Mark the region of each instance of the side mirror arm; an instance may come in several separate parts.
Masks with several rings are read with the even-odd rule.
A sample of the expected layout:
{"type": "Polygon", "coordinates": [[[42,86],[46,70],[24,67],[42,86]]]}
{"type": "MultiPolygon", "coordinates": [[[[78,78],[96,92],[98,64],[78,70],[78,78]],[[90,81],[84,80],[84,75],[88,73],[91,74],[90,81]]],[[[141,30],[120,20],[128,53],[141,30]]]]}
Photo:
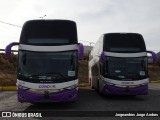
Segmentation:
{"type": "Polygon", "coordinates": [[[149,52],[152,56],[153,62],[155,65],[157,62],[157,56],[155,52],[151,51],[147,51],[148,54],[149,52]]]}
{"type": "Polygon", "coordinates": [[[13,42],[9,44],[8,44],[5,49],[5,55],[7,59],[9,59],[11,54],[11,48],[16,45],[20,45],[19,44],[18,42],[13,42]]]}
{"type": "Polygon", "coordinates": [[[84,47],[82,43],[78,43],[78,58],[79,60],[83,60],[84,58],[84,47]]]}

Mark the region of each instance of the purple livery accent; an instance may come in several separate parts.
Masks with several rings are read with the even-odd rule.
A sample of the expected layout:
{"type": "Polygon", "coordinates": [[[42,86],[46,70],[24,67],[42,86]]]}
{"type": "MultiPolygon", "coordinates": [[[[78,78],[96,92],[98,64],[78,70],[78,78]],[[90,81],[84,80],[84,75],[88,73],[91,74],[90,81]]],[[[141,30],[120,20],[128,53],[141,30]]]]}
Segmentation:
{"type": "Polygon", "coordinates": [[[83,60],[84,58],[84,48],[83,44],[79,43],[78,54],[78,56],[79,60],[83,60]]]}
{"type": "Polygon", "coordinates": [[[108,95],[112,94],[113,95],[144,95],[148,94],[148,84],[144,85],[142,85],[137,87],[131,88],[123,88],[112,85],[105,85],[105,87],[103,89],[102,93],[108,95]]]}
{"type": "Polygon", "coordinates": [[[77,89],[69,90],[64,92],[58,93],[51,93],[46,95],[44,94],[39,94],[30,92],[26,90],[19,89],[17,90],[18,96],[18,101],[23,103],[24,102],[36,103],[37,102],[73,102],[77,101],[78,97],[77,93],[78,95],[78,93],[77,89]]]}
{"type": "Polygon", "coordinates": [[[16,45],[20,45],[19,44],[18,42],[14,42],[10,43],[9,45],[7,45],[5,50],[6,58],[9,59],[11,54],[11,48],[16,45]]]}
{"type": "Polygon", "coordinates": [[[157,61],[157,57],[156,53],[155,53],[152,51],[147,51],[148,54],[149,52],[152,56],[153,61],[154,65],[157,61]]]}
{"type": "Polygon", "coordinates": [[[103,51],[101,54],[101,62],[104,63],[105,63],[105,55],[103,51]]]}

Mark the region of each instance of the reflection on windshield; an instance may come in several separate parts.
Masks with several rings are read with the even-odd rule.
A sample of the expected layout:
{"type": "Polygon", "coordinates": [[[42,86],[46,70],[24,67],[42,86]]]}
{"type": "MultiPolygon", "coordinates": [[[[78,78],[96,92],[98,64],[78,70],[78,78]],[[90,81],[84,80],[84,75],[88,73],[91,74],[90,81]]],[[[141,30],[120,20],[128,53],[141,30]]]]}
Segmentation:
{"type": "Polygon", "coordinates": [[[19,51],[19,66],[18,70],[19,76],[26,78],[34,79],[46,79],[44,80],[58,79],[77,76],[76,75],[77,63],[77,51],[59,52],[50,53],[42,52],[35,52],[23,51],[19,51]]]}
{"type": "Polygon", "coordinates": [[[143,78],[147,76],[147,59],[146,57],[132,58],[120,58],[112,57],[108,57],[106,58],[105,67],[105,75],[116,78],[124,79],[128,78],[126,79],[136,79],[143,78]]]}

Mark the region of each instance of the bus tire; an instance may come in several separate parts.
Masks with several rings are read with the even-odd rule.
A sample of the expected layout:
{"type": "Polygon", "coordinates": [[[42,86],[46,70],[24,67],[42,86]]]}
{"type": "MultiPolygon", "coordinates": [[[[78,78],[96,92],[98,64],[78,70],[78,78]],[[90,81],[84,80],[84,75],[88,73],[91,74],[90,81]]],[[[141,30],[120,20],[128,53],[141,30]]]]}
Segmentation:
{"type": "Polygon", "coordinates": [[[31,104],[37,106],[39,106],[43,103],[35,102],[31,102],[31,104]]]}
{"type": "Polygon", "coordinates": [[[97,84],[96,88],[97,92],[100,92],[99,81],[100,80],[97,80],[97,84]]]}
{"type": "Polygon", "coordinates": [[[94,85],[93,87],[93,82],[92,81],[90,77],[90,79],[91,89],[95,89],[94,85]]]}
{"type": "Polygon", "coordinates": [[[91,85],[92,90],[93,89],[97,89],[95,87],[91,85]]]}

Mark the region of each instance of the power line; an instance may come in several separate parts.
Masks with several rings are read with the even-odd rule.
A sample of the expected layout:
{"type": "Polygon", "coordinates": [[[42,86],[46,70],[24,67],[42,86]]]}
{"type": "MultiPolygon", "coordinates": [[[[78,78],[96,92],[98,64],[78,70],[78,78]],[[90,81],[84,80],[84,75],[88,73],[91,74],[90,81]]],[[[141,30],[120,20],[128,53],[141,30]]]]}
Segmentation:
{"type": "Polygon", "coordinates": [[[17,25],[6,22],[0,21],[0,23],[1,23],[13,26],[22,28],[22,26],[17,25]]]}

